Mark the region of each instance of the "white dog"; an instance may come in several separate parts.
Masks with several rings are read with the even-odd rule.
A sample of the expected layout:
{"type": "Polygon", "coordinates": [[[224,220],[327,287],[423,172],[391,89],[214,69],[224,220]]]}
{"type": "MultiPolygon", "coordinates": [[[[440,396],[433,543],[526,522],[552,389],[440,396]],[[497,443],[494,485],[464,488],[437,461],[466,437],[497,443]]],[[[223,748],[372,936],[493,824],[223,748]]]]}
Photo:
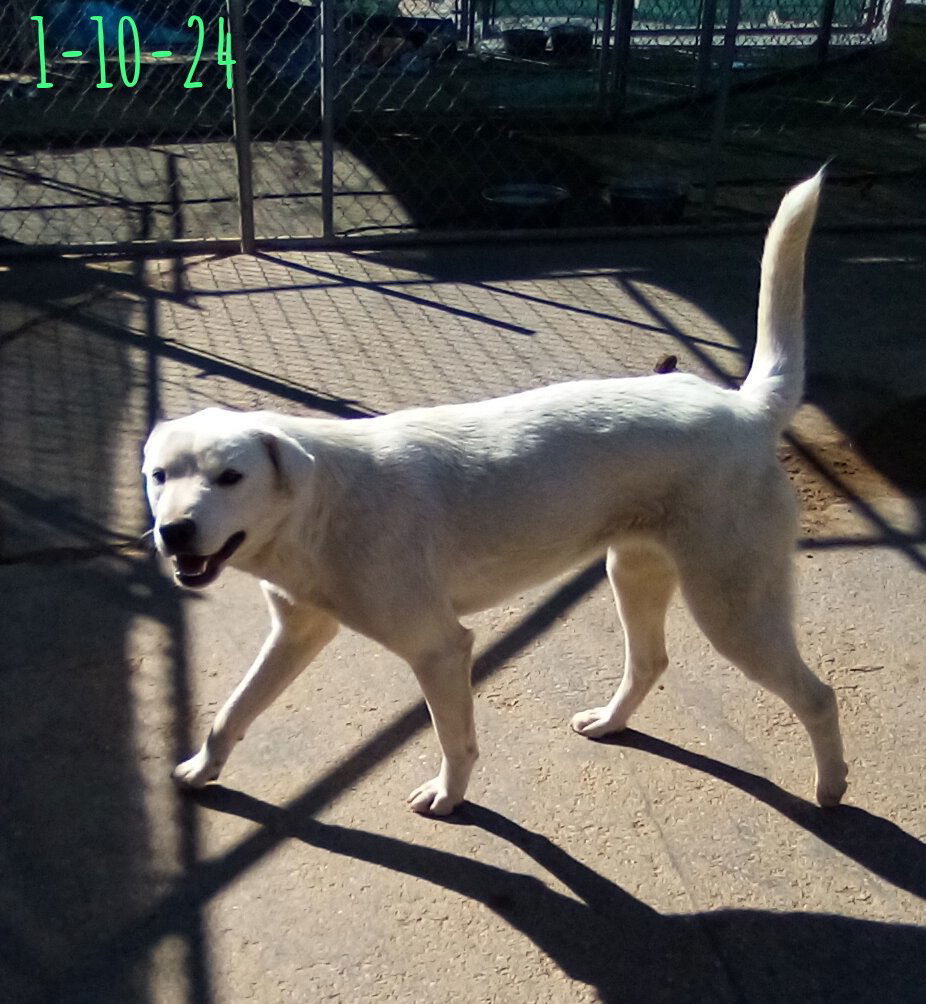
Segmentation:
{"type": "Polygon", "coordinates": [[[174,769],[178,783],[197,788],[217,778],[235,742],[345,623],[409,661],[426,699],[442,752],[439,774],[413,791],[408,800],[414,810],[446,815],[463,800],[477,755],[471,689],[472,633],[459,619],[604,553],[626,640],[625,675],[609,704],[574,715],[574,731],[594,739],[621,730],[668,663],[663,636],[666,609],[677,582],[696,620],[720,653],[789,704],[810,735],[816,762],[816,797],[822,805],[838,804],[847,786],[835,693],[808,670],[798,651],[791,623],[791,574],[796,512],[788,482],[776,460],[776,439],[798,406],[803,387],[803,261],[821,187],[820,173],[786,194],[767,238],[762,264],[757,345],[749,373],[740,391],[722,389],[685,374],[571,382],[478,403],[409,410],[381,417],[345,421],[210,409],[157,426],[146,443],[144,464],[157,548],[174,561],[176,579],[186,587],[205,587],[229,564],[259,577],[270,609],[271,632],[251,669],[220,711],[200,752],[174,769]]]}

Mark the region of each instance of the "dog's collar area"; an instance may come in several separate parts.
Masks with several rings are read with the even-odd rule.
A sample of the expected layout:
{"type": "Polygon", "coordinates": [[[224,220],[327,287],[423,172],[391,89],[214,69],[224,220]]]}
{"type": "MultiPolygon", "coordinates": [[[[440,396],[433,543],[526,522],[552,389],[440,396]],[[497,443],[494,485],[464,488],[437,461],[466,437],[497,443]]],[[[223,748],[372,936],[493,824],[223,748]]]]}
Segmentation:
{"type": "Polygon", "coordinates": [[[238,531],[229,538],[220,550],[210,555],[201,555],[181,553],[173,556],[175,567],[175,578],[183,587],[200,588],[210,584],[218,577],[223,565],[234,553],[244,540],[246,535],[244,531],[238,531]]]}

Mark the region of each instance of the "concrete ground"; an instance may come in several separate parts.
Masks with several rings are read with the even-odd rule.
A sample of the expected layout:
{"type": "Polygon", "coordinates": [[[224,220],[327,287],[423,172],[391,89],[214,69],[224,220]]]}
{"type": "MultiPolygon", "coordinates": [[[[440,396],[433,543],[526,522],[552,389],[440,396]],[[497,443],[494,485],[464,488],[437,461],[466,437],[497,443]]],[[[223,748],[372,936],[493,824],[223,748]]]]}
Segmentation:
{"type": "Polygon", "coordinates": [[[745,238],[429,250],[350,256],[292,254],[104,267],[71,262],[0,269],[0,606],[3,628],[0,717],[0,999],[49,1002],[424,1001],[922,1001],[926,992],[926,814],[922,611],[926,602],[922,415],[926,351],[926,239],[918,235],[817,235],[809,277],[808,400],[781,455],[802,498],[804,521],[796,557],[799,635],[806,658],[839,694],[851,772],[847,805],[829,812],[813,806],[810,746],[790,713],[717,657],[677,602],[669,614],[670,669],[623,737],[594,744],[570,732],[569,715],[609,696],[621,674],[621,634],[600,567],[578,571],[472,620],[479,636],[477,719],[483,755],[464,807],[446,821],[408,813],[403,796],[434,770],[436,748],[410,671],[370,643],[345,631],[256,725],[231,760],[220,783],[193,797],[175,792],[168,772],[197,745],[267,628],[256,583],[230,571],[203,595],[177,590],[154,560],[128,545],[147,526],[138,470],[139,446],[152,419],[217,403],[349,416],[491,395],[568,377],[649,372],[662,353],[678,354],[681,368],[724,382],[742,376],[752,337],[759,240],[745,238]]]}

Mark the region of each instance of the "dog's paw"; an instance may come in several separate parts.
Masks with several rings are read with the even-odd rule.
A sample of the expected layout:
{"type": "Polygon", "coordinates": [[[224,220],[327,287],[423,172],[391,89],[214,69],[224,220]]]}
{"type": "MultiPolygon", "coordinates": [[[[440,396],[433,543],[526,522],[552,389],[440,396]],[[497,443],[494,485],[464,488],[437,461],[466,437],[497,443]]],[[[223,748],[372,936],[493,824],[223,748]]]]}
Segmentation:
{"type": "Polygon", "coordinates": [[[819,805],[823,807],[834,807],[839,804],[847,789],[847,779],[848,767],[844,764],[829,776],[818,775],[816,781],[816,798],[819,805]]]}
{"type": "Polygon", "coordinates": [[[579,712],[571,718],[571,727],[579,734],[589,738],[599,738],[620,731],[625,727],[626,723],[621,721],[606,707],[601,707],[579,712]]]}
{"type": "Polygon", "coordinates": [[[419,813],[440,816],[449,815],[463,800],[462,796],[458,798],[452,797],[440,778],[435,778],[417,787],[408,797],[407,802],[412,810],[419,813]]]}
{"type": "Polygon", "coordinates": [[[176,766],[171,774],[173,779],[181,788],[198,789],[218,779],[222,766],[213,762],[203,748],[197,754],[176,766]]]}

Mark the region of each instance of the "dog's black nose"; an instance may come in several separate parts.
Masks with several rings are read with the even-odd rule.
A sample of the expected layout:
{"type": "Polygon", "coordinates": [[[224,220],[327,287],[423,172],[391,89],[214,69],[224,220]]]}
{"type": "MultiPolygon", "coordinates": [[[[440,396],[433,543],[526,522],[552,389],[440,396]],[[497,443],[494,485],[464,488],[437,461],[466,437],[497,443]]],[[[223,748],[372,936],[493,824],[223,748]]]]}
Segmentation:
{"type": "Polygon", "coordinates": [[[166,524],[162,524],[159,531],[164,545],[168,553],[172,554],[193,552],[193,545],[196,529],[196,524],[192,519],[183,518],[166,524]]]}

